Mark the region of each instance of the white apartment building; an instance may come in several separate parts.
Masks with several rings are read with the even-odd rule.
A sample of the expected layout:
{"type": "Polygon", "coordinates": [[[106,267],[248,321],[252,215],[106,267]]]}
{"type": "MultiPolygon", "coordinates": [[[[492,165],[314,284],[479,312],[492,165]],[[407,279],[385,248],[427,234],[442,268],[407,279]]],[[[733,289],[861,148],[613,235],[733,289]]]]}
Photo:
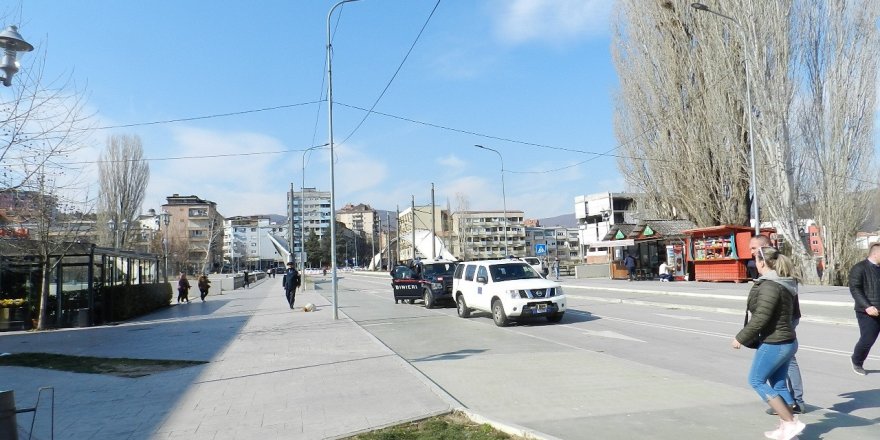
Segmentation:
{"type": "Polygon", "coordinates": [[[502,258],[508,255],[521,256],[526,255],[525,227],[523,223],[524,217],[523,211],[508,210],[506,223],[503,211],[465,211],[457,212],[452,215],[452,239],[451,247],[458,258],[464,260],[472,260],[498,258],[502,258]],[[507,240],[507,249],[505,255],[505,222],[507,226],[506,236],[507,240]]]}
{"type": "Polygon", "coordinates": [[[287,224],[273,222],[268,218],[256,216],[240,216],[227,219],[224,223],[224,232],[223,245],[224,259],[232,271],[246,270],[263,270],[285,264],[285,256],[278,252],[270,239],[269,233],[283,238],[287,236],[287,224]]]}
{"type": "Polygon", "coordinates": [[[320,239],[330,235],[330,223],[332,215],[330,193],[329,191],[319,191],[314,188],[307,188],[298,191],[288,192],[288,214],[292,219],[292,223],[289,219],[287,223],[293,225],[293,253],[297,256],[296,261],[305,261],[302,238],[307,240],[312,232],[320,239]]]}

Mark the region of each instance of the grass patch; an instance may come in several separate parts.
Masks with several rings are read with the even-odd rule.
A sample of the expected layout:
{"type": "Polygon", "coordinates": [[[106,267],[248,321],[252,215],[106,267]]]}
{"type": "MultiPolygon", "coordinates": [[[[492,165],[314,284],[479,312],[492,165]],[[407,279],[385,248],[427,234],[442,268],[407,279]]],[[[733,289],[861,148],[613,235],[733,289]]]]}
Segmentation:
{"type": "Polygon", "coordinates": [[[0,366],[13,366],[37,368],[91,374],[103,374],[129,378],[143,377],[152,374],[207,363],[203,361],[169,360],[114,358],[107,358],[44,353],[18,353],[0,357],[0,366]]]}
{"type": "Polygon", "coordinates": [[[520,437],[511,436],[505,433],[496,430],[489,425],[475,423],[463,415],[454,413],[434,417],[419,421],[407,423],[351,437],[347,440],[505,440],[525,440],[520,437]]]}

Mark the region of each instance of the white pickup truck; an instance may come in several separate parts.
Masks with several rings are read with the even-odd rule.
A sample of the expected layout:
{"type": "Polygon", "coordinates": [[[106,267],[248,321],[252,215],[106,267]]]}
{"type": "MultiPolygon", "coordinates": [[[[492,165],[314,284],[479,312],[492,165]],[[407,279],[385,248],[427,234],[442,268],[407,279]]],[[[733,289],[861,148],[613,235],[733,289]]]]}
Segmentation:
{"type": "Polygon", "coordinates": [[[469,317],[471,309],[490,312],[496,325],[505,327],[511,320],[544,317],[551,322],[559,322],[563,317],[566,305],[565,297],[560,284],[543,278],[526,262],[514,260],[487,260],[458,263],[454,274],[452,290],[457,307],[458,315],[463,318],[469,317]]]}

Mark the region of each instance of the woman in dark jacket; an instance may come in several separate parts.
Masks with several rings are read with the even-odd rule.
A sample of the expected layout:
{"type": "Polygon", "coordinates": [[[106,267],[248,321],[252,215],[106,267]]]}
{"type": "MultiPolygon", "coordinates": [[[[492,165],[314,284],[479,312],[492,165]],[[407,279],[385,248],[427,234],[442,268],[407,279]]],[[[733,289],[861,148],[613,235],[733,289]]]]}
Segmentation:
{"type": "Polygon", "coordinates": [[[180,272],[180,277],[178,281],[178,293],[177,302],[179,303],[184,302],[189,303],[188,292],[191,286],[184,272],[180,272]]]}
{"type": "Polygon", "coordinates": [[[756,351],[749,374],[749,383],[762,399],[766,401],[781,419],[777,430],[765,432],[765,436],[772,439],[789,440],[796,437],[806,426],[793,415],[789,406],[793,399],[786,383],[787,373],[790,361],[797,351],[798,344],[792,323],[797,286],[796,281],[792,278],[793,266],[790,260],[772,247],[760,247],[755,256],[756,267],[761,276],[754,284],[749,293],[747,305],[751,318],[732,342],[732,347],[738,349],[745,345],[761,344],[756,351]]]}

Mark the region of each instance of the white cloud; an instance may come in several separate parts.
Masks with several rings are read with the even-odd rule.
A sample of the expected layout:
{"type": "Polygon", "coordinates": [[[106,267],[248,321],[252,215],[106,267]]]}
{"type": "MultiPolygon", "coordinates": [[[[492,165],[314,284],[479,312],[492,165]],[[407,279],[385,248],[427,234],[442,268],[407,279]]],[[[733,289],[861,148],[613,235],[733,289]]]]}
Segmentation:
{"type": "Polygon", "coordinates": [[[359,193],[370,190],[378,186],[386,179],[388,172],[388,166],[383,162],[377,159],[375,155],[371,155],[364,152],[358,147],[349,144],[339,146],[334,148],[337,160],[335,168],[335,176],[337,191],[344,196],[359,193]]]}
{"type": "Polygon", "coordinates": [[[607,31],[613,0],[514,0],[496,2],[492,11],[497,11],[496,18],[497,25],[496,32],[500,39],[513,43],[521,43],[535,40],[553,42],[561,42],[593,34],[599,34],[607,31]]]}
{"type": "Polygon", "coordinates": [[[447,168],[450,173],[455,174],[459,174],[463,171],[467,164],[466,162],[454,154],[447,155],[449,156],[442,157],[437,160],[437,163],[447,168]]]}

